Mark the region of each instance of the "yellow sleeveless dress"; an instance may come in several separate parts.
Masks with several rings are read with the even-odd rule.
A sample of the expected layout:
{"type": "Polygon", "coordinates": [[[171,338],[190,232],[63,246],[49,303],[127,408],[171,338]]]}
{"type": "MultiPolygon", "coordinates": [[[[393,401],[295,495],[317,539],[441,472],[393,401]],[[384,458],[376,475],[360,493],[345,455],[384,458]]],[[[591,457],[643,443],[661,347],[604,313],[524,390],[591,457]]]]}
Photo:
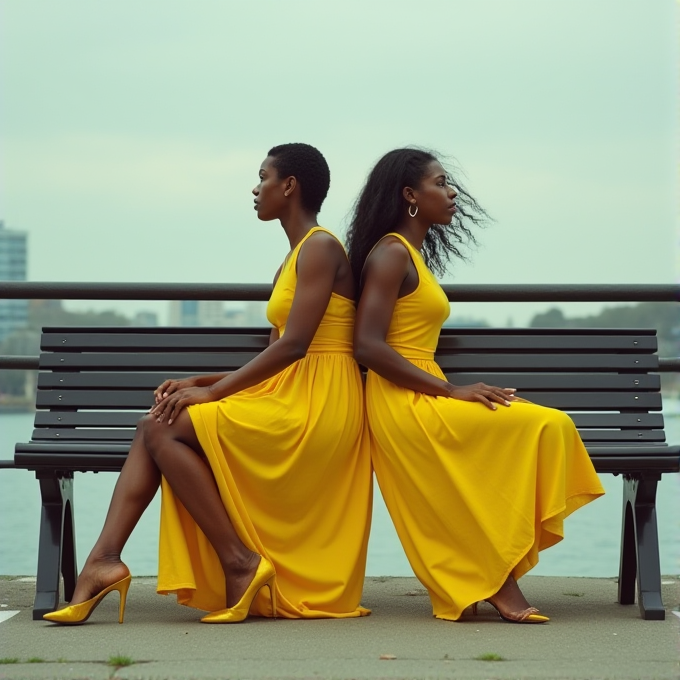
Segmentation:
{"type": "MultiPolygon", "coordinates": [[[[400,387],[369,370],[366,387],[366,406],[372,445],[372,460],[381,491],[413,571],[429,592],[436,618],[458,620],[465,608],[496,593],[511,573],[517,579],[538,563],[538,553],[563,539],[563,521],[570,513],[605,493],[571,418],[560,411],[521,401],[493,411],[481,404],[424,394],[400,387]]],[[[387,337],[388,344],[412,363],[431,374],[446,379],[433,357],[442,324],[450,313],[447,297],[417,251],[400,234],[390,234],[405,243],[419,276],[418,289],[397,301],[387,337]]]]}
{"type": "MultiPolygon", "coordinates": [[[[240,537],[250,549],[267,557],[276,566],[277,616],[288,618],[340,618],[364,616],[371,612],[359,606],[363,587],[372,502],[372,473],[364,413],[362,380],[352,352],[355,302],[334,293],[306,356],[270,379],[217,402],[193,405],[188,410],[199,440],[213,472],[222,500],[240,537]]],[[[158,593],[176,592],[179,603],[210,611],[225,608],[225,578],[214,549],[163,479],[160,534],[158,593]]],[[[282,269],[267,308],[267,317],[283,337],[297,282],[296,262],[301,247],[308,237],[324,228],[316,227],[293,250],[282,269]]],[[[269,589],[263,588],[250,608],[253,615],[272,616],[269,589]]]]}

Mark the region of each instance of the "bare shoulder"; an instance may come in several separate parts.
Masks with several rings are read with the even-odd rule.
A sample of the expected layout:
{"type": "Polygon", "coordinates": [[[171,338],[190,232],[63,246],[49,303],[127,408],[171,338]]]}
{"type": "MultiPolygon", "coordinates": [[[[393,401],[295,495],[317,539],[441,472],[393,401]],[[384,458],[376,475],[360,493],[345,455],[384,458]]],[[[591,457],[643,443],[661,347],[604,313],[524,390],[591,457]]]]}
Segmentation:
{"type": "Polygon", "coordinates": [[[337,261],[339,257],[345,258],[345,253],[344,248],[337,238],[330,234],[324,231],[317,231],[310,236],[301,247],[299,260],[303,258],[309,256],[317,261],[321,259],[325,261],[337,261]]]}
{"type": "Polygon", "coordinates": [[[404,245],[398,238],[391,236],[387,236],[380,241],[369,255],[366,261],[366,269],[376,269],[382,271],[389,270],[406,273],[411,257],[407,249],[404,245]]]}

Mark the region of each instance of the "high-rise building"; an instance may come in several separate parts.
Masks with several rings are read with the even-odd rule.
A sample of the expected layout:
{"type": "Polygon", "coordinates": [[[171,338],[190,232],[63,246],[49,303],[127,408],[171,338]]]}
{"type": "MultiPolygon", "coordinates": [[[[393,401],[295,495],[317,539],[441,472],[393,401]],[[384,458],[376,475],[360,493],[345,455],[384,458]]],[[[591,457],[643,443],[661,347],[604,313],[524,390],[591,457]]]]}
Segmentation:
{"type": "MultiPolygon", "coordinates": [[[[6,229],[4,222],[0,220],[0,280],[7,281],[26,281],[27,275],[27,232],[6,229]]],[[[26,326],[28,319],[28,301],[15,299],[0,299],[0,342],[15,330],[26,326]]]]}

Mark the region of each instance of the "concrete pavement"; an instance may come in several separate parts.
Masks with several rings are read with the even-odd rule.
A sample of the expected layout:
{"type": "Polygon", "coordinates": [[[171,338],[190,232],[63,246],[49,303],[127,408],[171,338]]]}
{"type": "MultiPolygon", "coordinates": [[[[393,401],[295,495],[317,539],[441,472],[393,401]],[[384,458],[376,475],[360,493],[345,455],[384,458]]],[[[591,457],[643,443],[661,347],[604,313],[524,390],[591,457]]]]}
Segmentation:
{"type": "Polygon", "coordinates": [[[155,595],[155,578],[134,578],[128,599],[125,624],[117,624],[118,594],[108,595],[86,625],[74,627],[62,627],[30,619],[35,583],[11,577],[0,577],[0,613],[20,610],[0,626],[0,678],[17,679],[69,678],[124,679],[311,678],[363,679],[396,678],[430,679],[434,678],[613,679],[680,679],[680,618],[673,613],[680,604],[680,577],[664,577],[663,595],[668,612],[664,622],[642,621],[637,607],[616,604],[616,579],[537,577],[522,578],[522,586],[530,601],[553,619],[547,625],[515,625],[502,622],[488,605],[481,605],[479,616],[466,615],[461,622],[453,623],[433,619],[427,594],[414,578],[367,578],[363,602],[374,614],[363,619],[299,621],[250,619],[241,625],[210,626],[199,623],[199,612],[176,604],[174,598],[155,595]],[[107,663],[113,656],[126,657],[132,664],[118,667],[107,663]]]}

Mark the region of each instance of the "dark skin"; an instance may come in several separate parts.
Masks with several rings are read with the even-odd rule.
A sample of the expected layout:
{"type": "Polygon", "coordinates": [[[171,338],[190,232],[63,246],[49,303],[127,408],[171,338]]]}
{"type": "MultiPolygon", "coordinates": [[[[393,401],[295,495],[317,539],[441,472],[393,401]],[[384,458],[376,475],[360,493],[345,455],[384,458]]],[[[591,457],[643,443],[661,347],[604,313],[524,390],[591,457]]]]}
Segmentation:
{"type": "MultiPolygon", "coordinates": [[[[336,239],[321,231],[312,235],[301,248],[297,262],[298,281],[284,336],[279,338],[276,329],[272,330],[269,347],[238,371],[163,382],[154,393],[155,405],[140,422],[129,454],[116,486],[103,530],[79,577],[71,604],[85,601],[104,588],[127,575],[128,571],[120,556],[129,535],[158,489],[162,474],[215,549],[228,582],[226,606],[231,608],[239,601],[252,580],[261,558],[244,544],[236,532],[220,498],[211,470],[207,463],[185,406],[222,399],[270,378],[305,356],[328,305],[332,292],[353,300],[355,293],[351,269],[343,248],[336,239]]],[[[267,157],[260,168],[258,185],[253,189],[258,216],[262,221],[279,220],[288,238],[292,251],[317,223],[317,215],[302,205],[300,185],[295,177],[279,177],[272,158],[267,157]]]]}
{"type": "MultiPolygon", "coordinates": [[[[481,383],[464,386],[454,385],[417,367],[394,350],[386,340],[397,300],[414,292],[419,284],[418,273],[408,251],[400,241],[392,236],[381,240],[366,260],[362,276],[362,288],[354,331],[354,353],[358,362],[393,383],[408,389],[430,395],[480,403],[494,411],[498,406],[509,407],[514,399],[515,389],[492,386],[481,383]]],[[[456,189],[447,183],[446,172],[439,162],[432,160],[417,187],[403,187],[402,193],[404,200],[403,217],[395,231],[404,237],[416,250],[420,250],[431,224],[449,224],[455,212],[456,189]],[[411,217],[408,211],[414,212],[417,206],[416,217],[411,217]]],[[[513,578],[509,577],[499,591],[490,599],[505,614],[523,610],[530,606],[513,578]]]]}

